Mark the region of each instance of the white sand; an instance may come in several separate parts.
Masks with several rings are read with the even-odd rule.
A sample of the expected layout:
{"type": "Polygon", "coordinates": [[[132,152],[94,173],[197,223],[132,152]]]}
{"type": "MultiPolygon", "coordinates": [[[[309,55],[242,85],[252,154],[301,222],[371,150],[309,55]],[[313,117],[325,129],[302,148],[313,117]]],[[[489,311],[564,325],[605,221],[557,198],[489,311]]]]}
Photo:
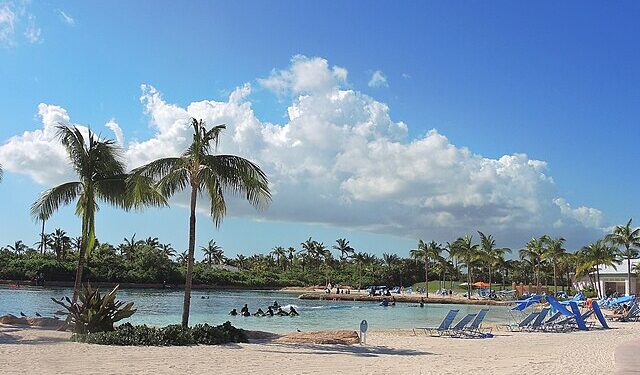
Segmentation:
{"type": "Polygon", "coordinates": [[[38,329],[28,329],[0,326],[0,374],[183,374],[187,373],[248,374],[431,374],[607,374],[615,372],[614,354],[618,345],[639,340],[640,323],[613,323],[614,329],[564,333],[523,333],[497,332],[495,339],[471,339],[432,338],[421,335],[415,338],[410,331],[373,331],[369,333],[367,346],[310,345],[263,343],[217,346],[175,347],[121,347],[92,345],[67,342],[69,334],[38,329]]]}

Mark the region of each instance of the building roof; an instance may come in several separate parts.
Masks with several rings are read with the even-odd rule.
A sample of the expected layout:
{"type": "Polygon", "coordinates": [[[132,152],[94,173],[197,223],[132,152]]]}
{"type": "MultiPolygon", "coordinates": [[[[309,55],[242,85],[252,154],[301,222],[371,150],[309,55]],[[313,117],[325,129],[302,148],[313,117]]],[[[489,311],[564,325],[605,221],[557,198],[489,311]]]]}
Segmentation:
{"type": "MultiPolygon", "coordinates": [[[[628,261],[624,260],[618,265],[617,265],[615,269],[612,267],[601,267],[599,272],[601,276],[604,275],[627,275],[628,271],[627,262],[628,261]]],[[[632,272],[632,276],[635,276],[635,272],[633,270],[634,265],[640,263],[640,259],[632,259],[631,262],[632,272]]]]}

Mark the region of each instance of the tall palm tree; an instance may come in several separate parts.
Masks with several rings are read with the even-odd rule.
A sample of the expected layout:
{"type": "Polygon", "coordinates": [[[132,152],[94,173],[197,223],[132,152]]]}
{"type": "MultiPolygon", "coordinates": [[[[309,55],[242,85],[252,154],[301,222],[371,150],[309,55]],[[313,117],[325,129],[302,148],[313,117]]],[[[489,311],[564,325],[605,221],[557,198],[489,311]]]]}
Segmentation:
{"type": "Polygon", "coordinates": [[[425,277],[425,283],[426,297],[429,298],[428,282],[429,264],[432,259],[437,260],[440,256],[441,251],[442,253],[442,246],[433,241],[427,244],[423,240],[419,240],[418,243],[417,249],[410,250],[410,256],[414,259],[418,260],[419,259],[424,261],[425,277]]]}
{"type": "Polygon", "coordinates": [[[185,286],[182,321],[184,327],[188,327],[196,235],[196,207],[198,194],[206,190],[210,206],[210,215],[213,219],[215,226],[219,226],[226,213],[225,193],[242,196],[257,208],[266,207],[271,199],[267,178],[259,166],[248,160],[234,155],[212,154],[212,147],[217,146],[221,132],[225,129],[226,125],[219,125],[207,130],[204,121],[191,118],[194,133],[192,143],[181,156],[158,159],[134,170],[132,182],[135,187],[137,180],[151,179],[157,182],[157,186],[164,197],[169,197],[182,190],[190,188],[190,209],[188,259],[185,286]]]}
{"type": "MultiPolygon", "coordinates": [[[[131,208],[126,198],[125,166],[120,157],[119,150],[113,140],[101,140],[89,130],[87,139],[77,127],[61,126],[57,126],[57,136],[66,149],[72,165],[78,177],[77,181],[67,182],[52,188],[42,193],[39,199],[32,205],[31,212],[34,217],[43,220],[48,220],[60,206],[69,204],[76,199],[76,214],[81,216],[81,242],[75,279],[73,301],[76,301],[81,284],[86,255],[93,247],[95,243],[95,214],[98,209],[98,201],[126,209],[131,208]]],[[[162,201],[147,200],[145,196],[140,196],[139,201],[148,204],[162,204],[162,201]]]]}
{"type": "Polygon", "coordinates": [[[492,285],[492,273],[493,267],[502,265],[504,261],[504,257],[506,253],[511,253],[511,249],[507,248],[495,248],[495,240],[492,235],[486,236],[482,231],[478,231],[480,238],[480,250],[482,258],[485,260],[488,266],[488,275],[489,291],[491,291],[492,285]]]}
{"type": "Polygon", "coordinates": [[[364,252],[357,252],[353,254],[352,258],[356,264],[358,271],[358,290],[360,290],[362,285],[361,286],[362,274],[362,269],[365,263],[367,262],[368,258],[368,254],[364,252]]]}
{"type": "Polygon", "coordinates": [[[606,239],[612,244],[616,246],[621,246],[625,249],[620,252],[620,255],[627,260],[627,283],[631,289],[631,259],[636,259],[639,255],[638,247],[640,247],[640,227],[634,229],[631,227],[632,219],[630,219],[625,226],[616,226],[611,234],[607,235],[606,239]]]}
{"type": "Polygon", "coordinates": [[[395,272],[396,268],[400,261],[399,255],[387,253],[383,253],[383,255],[382,259],[384,264],[388,271],[388,273],[391,277],[393,283],[394,282],[393,277],[395,276],[395,272]]]}
{"type": "Polygon", "coordinates": [[[615,269],[619,261],[618,257],[619,253],[617,248],[607,245],[607,241],[602,239],[581,248],[581,251],[583,255],[583,260],[581,265],[579,265],[580,270],[591,269],[595,268],[596,278],[596,283],[598,295],[600,298],[604,296],[604,292],[600,286],[600,266],[609,266],[615,269]]]}
{"type": "Polygon", "coordinates": [[[457,239],[451,246],[451,250],[453,255],[463,260],[466,266],[467,270],[467,298],[471,299],[472,274],[473,262],[476,260],[479,254],[479,244],[473,244],[473,239],[471,235],[464,235],[466,236],[457,239]]]}
{"type": "Polygon", "coordinates": [[[557,273],[558,263],[562,257],[566,254],[566,249],[563,248],[564,243],[565,239],[561,237],[555,239],[545,234],[542,238],[546,245],[542,258],[550,261],[552,265],[553,269],[554,291],[554,296],[556,296],[558,291],[557,288],[557,273]]]}
{"type": "Polygon", "coordinates": [[[336,240],[336,244],[332,248],[340,252],[340,260],[344,261],[345,260],[351,256],[355,251],[355,249],[350,246],[348,241],[344,238],[340,238],[336,240]]]}
{"type": "Polygon", "coordinates": [[[306,241],[301,243],[302,250],[301,251],[301,255],[304,255],[306,259],[308,259],[312,260],[317,263],[319,256],[319,255],[317,251],[318,247],[317,246],[318,242],[309,237],[306,241]]]}
{"type": "Polygon", "coordinates": [[[521,259],[528,259],[531,264],[533,265],[535,274],[536,290],[539,294],[541,285],[540,280],[541,265],[545,259],[544,256],[546,250],[544,246],[545,242],[541,239],[533,238],[528,241],[525,248],[519,250],[519,254],[521,259]]]}
{"type": "Polygon", "coordinates": [[[210,240],[206,246],[200,247],[207,259],[207,263],[211,266],[215,264],[221,264],[224,259],[224,254],[222,249],[214,240],[210,240]]]}

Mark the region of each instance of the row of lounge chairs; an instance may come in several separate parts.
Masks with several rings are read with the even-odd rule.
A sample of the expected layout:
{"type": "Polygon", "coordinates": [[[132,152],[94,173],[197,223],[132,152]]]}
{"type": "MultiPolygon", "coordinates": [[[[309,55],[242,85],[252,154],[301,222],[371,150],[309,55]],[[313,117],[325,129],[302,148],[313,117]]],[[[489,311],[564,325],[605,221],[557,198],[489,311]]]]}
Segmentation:
{"type": "Polygon", "coordinates": [[[637,299],[633,299],[630,303],[629,307],[627,311],[621,314],[617,315],[611,315],[608,317],[612,320],[626,322],[633,321],[637,322],[640,321],[640,306],[638,303],[637,299]]]}
{"type": "Polygon", "coordinates": [[[460,310],[450,310],[438,327],[417,327],[413,329],[414,335],[417,335],[416,331],[422,330],[425,334],[429,334],[432,336],[443,336],[461,338],[487,338],[493,336],[490,329],[482,329],[482,323],[487,314],[490,309],[482,309],[476,314],[468,314],[463,317],[455,324],[453,323],[459,311],[460,310]]]}
{"type": "Polygon", "coordinates": [[[593,310],[589,310],[579,315],[581,319],[577,319],[575,315],[568,316],[559,311],[550,316],[549,318],[545,319],[550,311],[550,308],[544,308],[537,312],[532,312],[519,322],[514,324],[507,324],[502,326],[513,332],[564,332],[579,329],[579,321],[585,322],[586,328],[591,328],[596,323],[590,322],[586,323],[586,320],[594,313],[593,310]]]}

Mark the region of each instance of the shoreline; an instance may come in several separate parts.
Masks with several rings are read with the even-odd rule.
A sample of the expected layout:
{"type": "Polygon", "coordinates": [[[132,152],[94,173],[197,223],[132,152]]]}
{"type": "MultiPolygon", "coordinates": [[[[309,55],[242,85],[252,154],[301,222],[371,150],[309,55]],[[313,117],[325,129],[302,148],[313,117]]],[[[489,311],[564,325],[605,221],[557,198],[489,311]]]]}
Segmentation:
{"type": "Polygon", "coordinates": [[[0,325],[0,373],[54,373],[77,374],[95,373],[126,374],[132,373],[175,374],[176,368],[183,372],[206,373],[214,369],[219,373],[256,373],[275,372],[321,374],[372,374],[405,373],[428,374],[487,374],[518,374],[527,373],[550,374],[592,374],[625,373],[629,351],[622,350],[639,341],[640,325],[636,323],[612,323],[613,330],[596,329],[566,333],[516,333],[496,331],[493,339],[463,339],[432,337],[421,334],[415,336],[407,329],[372,330],[367,334],[367,345],[321,344],[294,341],[284,342],[274,339],[257,339],[249,343],[214,346],[134,347],[85,344],[68,341],[69,333],[49,330],[0,325]]]}
{"type": "MultiPolygon", "coordinates": [[[[465,297],[426,297],[423,295],[402,295],[392,294],[397,303],[418,303],[422,300],[427,304],[454,304],[477,305],[500,306],[507,306],[513,303],[509,301],[502,301],[475,299],[469,299],[465,297]]],[[[348,301],[371,302],[382,302],[383,298],[392,298],[383,296],[371,296],[363,294],[354,293],[350,294],[337,294],[333,293],[329,294],[322,292],[313,292],[311,293],[305,293],[299,296],[299,299],[308,300],[348,301]]]]}

